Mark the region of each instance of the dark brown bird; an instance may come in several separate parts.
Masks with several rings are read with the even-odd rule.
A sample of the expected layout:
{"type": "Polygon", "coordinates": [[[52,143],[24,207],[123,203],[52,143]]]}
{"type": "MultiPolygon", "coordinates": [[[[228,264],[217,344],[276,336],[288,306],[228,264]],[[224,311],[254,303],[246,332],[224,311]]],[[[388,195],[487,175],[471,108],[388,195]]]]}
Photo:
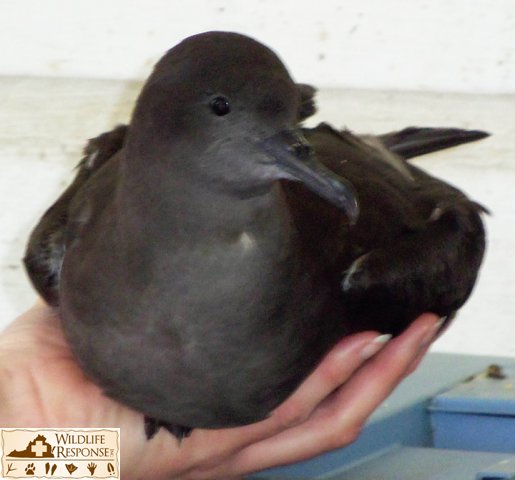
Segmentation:
{"type": "Polygon", "coordinates": [[[221,428],[261,421],[298,386],[335,342],[348,333],[369,329],[398,334],[418,315],[427,311],[451,318],[471,293],[484,254],[485,236],[480,214],[484,209],[455,188],[431,176],[402,159],[484,137],[484,132],[449,129],[408,129],[378,137],[359,137],[323,124],[315,128],[301,128],[300,121],[314,113],[313,88],[293,82],[279,58],[267,48],[246,36],[212,31],[186,39],[162,58],[141,92],[129,127],[122,126],[90,141],[74,182],[45,214],[30,238],[25,264],[37,291],[51,304],[59,308],[66,336],[82,368],[112,397],[146,414],[149,436],[162,424],[180,438],[192,428],[221,428]]]}

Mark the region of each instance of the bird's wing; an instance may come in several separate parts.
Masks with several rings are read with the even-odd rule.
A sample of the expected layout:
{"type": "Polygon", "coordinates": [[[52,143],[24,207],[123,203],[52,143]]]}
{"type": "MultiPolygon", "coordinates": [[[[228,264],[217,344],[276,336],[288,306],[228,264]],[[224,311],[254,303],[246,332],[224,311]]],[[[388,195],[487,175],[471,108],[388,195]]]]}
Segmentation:
{"type": "Polygon", "coordinates": [[[482,210],[479,205],[465,198],[461,199],[455,198],[455,203],[439,206],[439,199],[436,195],[433,199],[435,207],[424,229],[406,233],[380,248],[370,250],[352,263],[343,274],[342,288],[347,300],[357,317],[373,326],[382,325],[385,331],[396,334],[403,330],[408,323],[423,312],[432,312],[449,319],[454,317],[455,313],[467,300],[475,283],[485,248],[485,233],[480,214],[482,210]]]}
{"type": "Polygon", "coordinates": [[[368,135],[358,136],[349,130],[345,129],[338,132],[343,142],[352,148],[355,155],[360,157],[364,156],[374,160],[382,162],[396,170],[407,179],[412,180],[411,174],[408,168],[402,158],[387,147],[383,143],[378,137],[368,135]]]}
{"type": "Polygon", "coordinates": [[[127,129],[126,125],[121,125],[88,141],[84,151],[85,157],[77,165],[77,173],[72,183],[49,209],[44,214],[30,236],[24,259],[24,263],[30,278],[35,288],[48,304],[55,305],[59,303],[58,295],[60,271],[66,247],[65,242],[65,235],[68,223],[68,207],[87,180],[122,148],[127,129]]]}
{"type": "Polygon", "coordinates": [[[362,136],[363,139],[376,145],[378,141],[390,151],[395,153],[404,159],[408,159],[463,144],[479,140],[489,136],[489,133],[479,130],[471,130],[455,128],[408,127],[402,130],[391,132],[377,136],[362,136]]]}
{"type": "Polygon", "coordinates": [[[342,292],[355,325],[364,328],[368,327],[391,333],[399,333],[415,316],[426,311],[432,311],[442,316],[449,316],[465,302],[474,284],[485,247],[485,235],[480,215],[484,208],[470,200],[459,190],[401,159],[398,155],[387,151],[384,145],[375,146],[348,131],[335,131],[325,124],[313,129],[305,129],[305,136],[313,146],[319,160],[334,172],[347,179],[355,188],[361,213],[356,224],[351,227],[342,213],[323,205],[323,201],[298,185],[285,185],[286,194],[300,232],[325,263],[333,266],[332,274],[341,279],[342,292]]]}

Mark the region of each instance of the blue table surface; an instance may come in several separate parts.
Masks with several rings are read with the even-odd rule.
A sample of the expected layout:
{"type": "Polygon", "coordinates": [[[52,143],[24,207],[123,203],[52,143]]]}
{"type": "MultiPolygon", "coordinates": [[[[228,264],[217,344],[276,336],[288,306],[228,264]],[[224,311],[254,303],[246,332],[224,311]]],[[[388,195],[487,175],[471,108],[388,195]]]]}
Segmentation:
{"type": "MultiPolygon", "coordinates": [[[[285,478],[308,479],[329,478],[370,456],[376,456],[399,445],[410,447],[432,447],[431,423],[428,412],[432,399],[456,385],[461,384],[471,376],[485,370],[491,364],[498,364],[509,370],[515,367],[515,359],[498,357],[435,353],[430,353],[423,361],[416,372],[405,380],[383,403],[372,416],[357,441],[347,447],[333,451],[310,460],[283,467],[271,469],[255,474],[249,478],[256,479],[261,478],[266,479],[285,478]]],[[[370,477],[381,480],[384,477],[370,477]]]]}

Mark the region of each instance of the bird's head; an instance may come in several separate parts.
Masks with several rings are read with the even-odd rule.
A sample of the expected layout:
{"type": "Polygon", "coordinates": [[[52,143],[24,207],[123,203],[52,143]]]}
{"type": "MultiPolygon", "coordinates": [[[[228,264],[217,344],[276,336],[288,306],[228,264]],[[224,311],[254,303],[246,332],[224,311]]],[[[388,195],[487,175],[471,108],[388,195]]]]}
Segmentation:
{"type": "Polygon", "coordinates": [[[145,168],[161,167],[170,168],[169,175],[184,176],[190,181],[199,180],[210,187],[231,191],[239,195],[252,195],[272,187],[274,180],[285,179],[301,182],[322,197],[346,211],[352,222],[356,219],[358,211],[354,190],[348,182],[328,170],[318,162],[311,147],[302,135],[299,125],[303,103],[303,89],[293,81],[279,58],[269,49],[251,38],[239,34],[223,32],[209,32],[190,37],[173,48],[159,61],[140,95],[129,129],[127,147],[130,158],[146,162],[145,168]]]}

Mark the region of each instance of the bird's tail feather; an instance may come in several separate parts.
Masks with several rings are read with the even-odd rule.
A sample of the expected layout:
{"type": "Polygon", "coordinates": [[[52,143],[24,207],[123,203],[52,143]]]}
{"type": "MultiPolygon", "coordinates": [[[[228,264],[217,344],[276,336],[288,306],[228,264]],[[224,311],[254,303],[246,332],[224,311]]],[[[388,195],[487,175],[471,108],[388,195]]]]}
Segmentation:
{"type": "Polygon", "coordinates": [[[383,145],[391,151],[397,154],[403,158],[408,159],[451,147],[470,142],[479,140],[489,136],[490,134],[484,131],[478,130],[470,130],[455,128],[408,127],[402,130],[381,135],[379,137],[383,145]]]}

